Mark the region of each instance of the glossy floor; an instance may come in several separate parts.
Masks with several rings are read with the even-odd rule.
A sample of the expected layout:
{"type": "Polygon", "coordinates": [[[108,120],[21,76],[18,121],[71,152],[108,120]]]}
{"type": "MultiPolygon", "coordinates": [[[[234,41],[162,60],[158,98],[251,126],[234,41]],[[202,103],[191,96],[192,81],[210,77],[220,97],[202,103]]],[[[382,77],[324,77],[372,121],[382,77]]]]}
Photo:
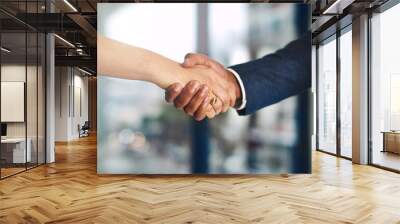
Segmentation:
{"type": "Polygon", "coordinates": [[[185,223],[395,223],[400,223],[400,175],[369,166],[354,165],[349,161],[318,152],[313,152],[313,174],[281,176],[267,175],[250,176],[246,175],[224,176],[132,176],[126,175],[100,176],[96,174],[96,139],[92,137],[67,144],[57,144],[57,163],[39,167],[0,181],[0,223],[185,223]]]}
{"type": "Polygon", "coordinates": [[[373,163],[378,165],[386,167],[400,171],[400,154],[393,153],[389,152],[383,152],[376,150],[373,155],[373,163]]]}

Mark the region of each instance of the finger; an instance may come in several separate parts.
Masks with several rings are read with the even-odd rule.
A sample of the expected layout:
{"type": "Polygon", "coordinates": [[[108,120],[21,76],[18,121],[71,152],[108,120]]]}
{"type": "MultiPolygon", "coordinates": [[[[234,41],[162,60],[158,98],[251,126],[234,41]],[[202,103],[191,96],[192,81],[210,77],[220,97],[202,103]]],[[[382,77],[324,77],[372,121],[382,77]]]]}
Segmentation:
{"type": "Polygon", "coordinates": [[[203,101],[198,109],[194,114],[194,118],[198,121],[200,121],[204,119],[210,107],[209,108],[210,104],[210,98],[208,95],[204,101],[203,101]]]}
{"type": "Polygon", "coordinates": [[[208,119],[211,119],[215,117],[216,115],[216,114],[212,106],[210,105],[207,106],[207,111],[206,115],[208,119]]]}
{"type": "Polygon", "coordinates": [[[196,65],[201,65],[210,66],[209,63],[209,58],[205,55],[201,54],[189,53],[185,56],[184,62],[182,63],[183,67],[192,67],[196,65]]]}
{"type": "Polygon", "coordinates": [[[175,83],[168,86],[168,87],[165,91],[165,100],[169,103],[173,102],[178,95],[179,95],[183,88],[183,85],[179,83],[175,83]]]}
{"type": "Polygon", "coordinates": [[[228,96],[227,91],[231,91],[230,90],[226,90],[217,86],[213,89],[213,93],[219,98],[220,103],[222,103],[222,107],[221,112],[225,112],[229,109],[230,101],[229,94],[228,96]]]}
{"type": "Polygon", "coordinates": [[[222,112],[225,112],[223,113],[227,112],[230,107],[230,101],[228,97],[225,101],[225,104],[224,102],[222,112]]]}
{"type": "Polygon", "coordinates": [[[184,111],[188,114],[192,116],[193,116],[194,112],[198,109],[201,104],[206,98],[208,95],[209,90],[207,86],[205,85],[201,85],[196,94],[184,108],[184,111]]]}
{"type": "Polygon", "coordinates": [[[176,98],[174,102],[175,106],[175,107],[180,109],[185,107],[190,101],[197,92],[200,86],[200,83],[197,81],[193,80],[186,84],[186,85],[180,93],[176,98]]]}
{"type": "Polygon", "coordinates": [[[230,98],[228,94],[226,93],[223,97],[222,103],[223,101],[223,107],[222,112],[225,112],[229,109],[230,105],[230,98]]]}
{"type": "Polygon", "coordinates": [[[216,101],[212,104],[212,107],[216,114],[222,113],[221,112],[223,108],[223,104],[220,98],[216,96],[213,97],[216,97],[216,101]]]}

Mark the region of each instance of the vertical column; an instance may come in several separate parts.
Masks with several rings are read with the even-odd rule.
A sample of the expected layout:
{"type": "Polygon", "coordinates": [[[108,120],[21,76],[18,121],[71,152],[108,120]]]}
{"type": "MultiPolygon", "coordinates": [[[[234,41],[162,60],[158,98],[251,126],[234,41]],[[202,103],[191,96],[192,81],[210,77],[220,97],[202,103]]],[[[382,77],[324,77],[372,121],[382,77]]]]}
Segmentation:
{"type": "MultiPolygon", "coordinates": [[[[192,124],[192,173],[209,173],[209,131],[208,120],[204,120],[200,122],[193,121],[192,124]]],[[[198,36],[197,43],[197,51],[206,54],[208,53],[208,4],[205,3],[197,5],[197,32],[198,36]]]]}
{"type": "MultiPolygon", "coordinates": [[[[302,93],[297,96],[297,104],[295,116],[297,141],[291,150],[291,162],[290,173],[311,173],[311,137],[312,117],[312,113],[309,113],[313,110],[311,100],[312,95],[311,88],[302,93]]],[[[311,22],[311,10],[309,4],[297,4],[295,12],[295,21],[296,30],[299,37],[308,33],[306,32],[311,32],[309,29],[311,22]]],[[[310,64],[304,66],[308,66],[309,70],[308,74],[312,76],[311,65],[312,61],[311,57],[311,37],[310,39],[308,51],[304,52],[304,56],[310,58],[310,64]]],[[[311,83],[311,76],[310,80],[311,83]]]]}
{"type": "Polygon", "coordinates": [[[336,34],[336,154],[337,156],[341,156],[341,87],[341,70],[340,53],[341,55],[340,49],[341,49],[340,45],[340,41],[341,31],[337,29],[336,34]]]}
{"type": "Polygon", "coordinates": [[[91,132],[97,132],[97,78],[95,77],[89,77],[88,80],[88,118],[91,132]]]}
{"type": "MultiPolygon", "coordinates": [[[[55,147],[54,143],[55,127],[55,45],[54,36],[51,32],[46,35],[46,97],[46,163],[51,163],[55,161],[55,147]]],[[[54,7],[50,1],[46,1],[46,12],[54,12],[54,7]]]]}
{"type": "MultiPolygon", "coordinates": [[[[2,55],[0,51],[0,138],[2,134],[1,135],[2,130],[1,113],[2,108],[1,107],[1,92],[2,72],[1,73],[2,67],[2,55]]],[[[2,170],[3,162],[1,152],[2,154],[2,145],[0,141],[0,181],[2,178],[2,170]]],[[[2,47],[2,23],[0,23],[0,47],[2,47]]],[[[1,138],[0,140],[1,142],[1,138]]]]}
{"type": "Polygon", "coordinates": [[[352,71],[353,75],[352,84],[352,96],[353,94],[352,104],[352,159],[354,163],[363,164],[367,164],[368,160],[368,86],[368,15],[361,15],[360,17],[353,19],[352,30],[353,28],[352,43],[353,47],[352,64],[353,64],[352,71]]]}
{"type": "Polygon", "coordinates": [[[316,145],[317,140],[316,133],[317,133],[316,129],[317,125],[316,118],[317,114],[316,105],[317,99],[316,95],[317,87],[316,81],[317,82],[316,76],[317,72],[317,47],[313,45],[312,46],[312,54],[311,52],[312,58],[312,62],[311,66],[312,74],[312,81],[311,92],[312,98],[311,102],[312,106],[312,117],[311,121],[312,125],[311,137],[312,135],[311,146],[312,146],[311,150],[313,150],[317,149],[317,143],[316,145]]]}

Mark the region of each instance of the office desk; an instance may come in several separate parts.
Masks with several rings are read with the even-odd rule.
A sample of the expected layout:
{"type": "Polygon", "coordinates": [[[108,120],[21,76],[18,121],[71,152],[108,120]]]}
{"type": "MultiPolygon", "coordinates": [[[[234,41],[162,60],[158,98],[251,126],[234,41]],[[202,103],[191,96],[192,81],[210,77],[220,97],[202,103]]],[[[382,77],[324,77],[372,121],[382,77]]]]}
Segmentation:
{"type": "Polygon", "coordinates": [[[26,153],[25,150],[25,138],[8,138],[4,139],[1,139],[2,151],[2,157],[5,158],[8,163],[20,163],[31,162],[31,145],[32,143],[30,138],[27,138],[27,142],[26,153]],[[11,158],[11,153],[12,155],[12,161],[11,158]]]}
{"type": "Polygon", "coordinates": [[[400,132],[385,131],[380,133],[383,133],[383,152],[390,152],[398,154],[400,154],[400,132]]]}

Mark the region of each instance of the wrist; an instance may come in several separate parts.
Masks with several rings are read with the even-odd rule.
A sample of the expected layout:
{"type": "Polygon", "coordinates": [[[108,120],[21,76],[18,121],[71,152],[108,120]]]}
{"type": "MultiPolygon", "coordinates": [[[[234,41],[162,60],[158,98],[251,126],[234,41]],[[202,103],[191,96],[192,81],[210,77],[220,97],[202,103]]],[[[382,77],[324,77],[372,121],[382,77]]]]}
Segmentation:
{"type": "Polygon", "coordinates": [[[164,89],[168,88],[171,85],[175,83],[179,83],[183,85],[186,85],[190,80],[190,75],[188,70],[179,66],[174,66],[167,70],[163,70],[156,73],[155,73],[159,80],[159,84],[157,83],[158,86],[164,89]]]}
{"type": "Polygon", "coordinates": [[[176,73],[175,79],[175,83],[181,83],[182,85],[186,85],[186,84],[194,79],[192,72],[189,69],[185,68],[179,68],[179,72],[176,73]]]}
{"type": "Polygon", "coordinates": [[[242,95],[240,85],[238,81],[235,76],[230,70],[226,69],[227,75],[228,73],[228,79],[231,87],[232,89],[233,87],[236,98],[236,101],[240,100],[242,97],[242,95]]]}

